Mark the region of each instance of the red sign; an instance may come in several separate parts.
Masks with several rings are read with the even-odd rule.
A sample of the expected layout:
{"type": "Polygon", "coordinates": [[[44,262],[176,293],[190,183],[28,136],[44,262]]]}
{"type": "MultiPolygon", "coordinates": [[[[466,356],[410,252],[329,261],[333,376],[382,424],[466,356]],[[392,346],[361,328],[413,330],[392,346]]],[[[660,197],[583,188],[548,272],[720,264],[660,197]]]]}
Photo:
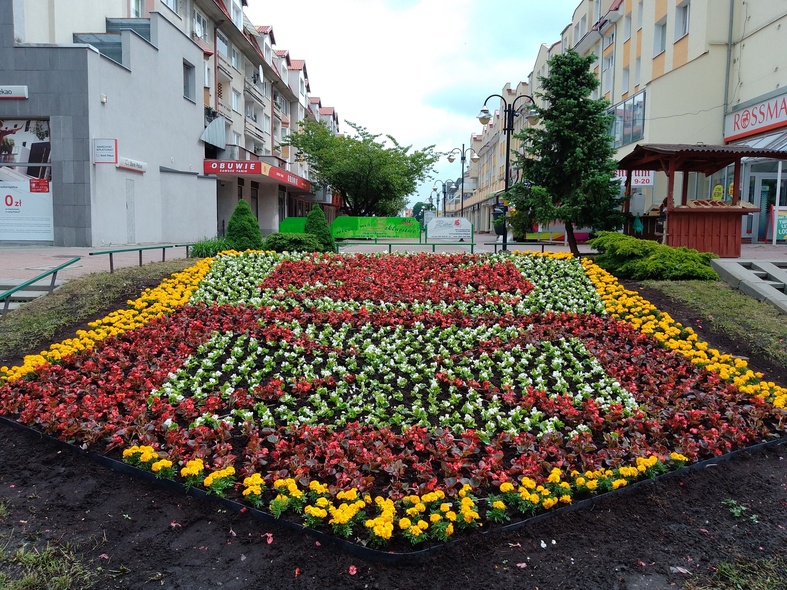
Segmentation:
{"type": "Polygon", "coordinates": [[[233,160],[204,160],[204,174],[210,174],[225,175],[229,174],[236,175],[259,175],[269,177],[278,181],[307,191],[311,191],[311,184],[304,179],[294,174],[261,161],[243,160],[239,161],[233,160]]]}
{"type": "Polygon", "coordinates": [[[30,179],[30,189],[29,189],[31,193],[46,193],[50,192],[49,184],[49,180],[45,179],[34,179],[30,179]]]}
{"type": "Polygon", "coordinates": [[[204,174],[262,174],[262,168],[263,162],[259,161],[243,161],[221,160],[204,160],[204,174]]]}

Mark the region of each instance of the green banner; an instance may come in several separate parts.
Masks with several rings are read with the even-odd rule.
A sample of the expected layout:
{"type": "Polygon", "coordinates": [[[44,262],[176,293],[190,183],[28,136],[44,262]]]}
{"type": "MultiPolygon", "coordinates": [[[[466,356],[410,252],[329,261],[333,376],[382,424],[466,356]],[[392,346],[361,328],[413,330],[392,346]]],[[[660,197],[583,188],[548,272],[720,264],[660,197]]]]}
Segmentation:
{"type": "Polygon", "coordinates": [[[776,236],[777,240],[783,240],[787,239],[787,211],[778,211],[777,223],[776,232],[776,236]]]}
{"type": "Polygon", "coordinates": [[[331,226],[331,231],[334,238],[339,239],[348,239],[357,238],[364,239],[383,238],[387,239],[394,238],[420,239],[421,231],[420,225],[416,219],[411,217],[358,217],[342,216],[336,218],[331,226]]]}
{"type": "Polygon", "coordinates": [[[306,217],[287,217],[279,223],[279,233],[297,233],[301,234],[306,233],[305,231],[306,217]]]}

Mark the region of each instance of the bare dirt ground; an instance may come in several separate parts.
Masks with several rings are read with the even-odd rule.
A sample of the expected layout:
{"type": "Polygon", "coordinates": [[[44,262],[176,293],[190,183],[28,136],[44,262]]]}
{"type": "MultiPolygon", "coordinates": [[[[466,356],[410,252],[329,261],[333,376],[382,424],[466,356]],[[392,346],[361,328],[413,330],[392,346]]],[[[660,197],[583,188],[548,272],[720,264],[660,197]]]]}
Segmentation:
{"type": "MultiPolygon", "coordinates": [[[[6,503],[8,516],[0,521],[0,538],[21,540],[33,544],[69,545],[97,574],[96,589],[184,588],[190,589],[241,588],[392,588],[407,589],[508,588],[580,590],[678,588],[713,571],[720,562],[740,559],[753,560],[787,556],[787,443],[738,454],[719,464],[675,474],[596,501],[593,506],[560,513],[513,531],[465,537],[424,558],[390,564],[361,557],[328,541],[308,535],[277,522],[264,522],[209,501],[163,489],[152,483],[113,470],[68,448],[0,423],[0,500],[6,503]],[[725,503],[733,501],[747,510],[737,518],[725,503]]],[[[658,292],[643,289],[643,295],[678,321],[691,326],[715,348],[749,357],[750,365],[783,385],[787,384],[787,367],[766,364],[740,344],[698,327],[692,315],[658,292]]]]}

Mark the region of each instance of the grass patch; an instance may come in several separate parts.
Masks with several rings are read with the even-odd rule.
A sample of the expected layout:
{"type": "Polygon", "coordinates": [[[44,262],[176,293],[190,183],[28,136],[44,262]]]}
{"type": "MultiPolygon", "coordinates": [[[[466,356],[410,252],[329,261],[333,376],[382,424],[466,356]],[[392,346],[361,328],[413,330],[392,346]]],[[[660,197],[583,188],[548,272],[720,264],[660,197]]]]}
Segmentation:
{"type": "Polygon", "coordinates": [[[719,565],[716,571],[709,579],[701,581],[689,581],[684,586],[684,590],[784,590],[787,586],[787,558],[776,558],[751,561],[745,561],[725,562],[719,565]]]}
{"type": "Polygon", "coordinates": [[[787,322],[780,321],[780,316],[773,306],[738,292],[724,282],[696,281],[643,281],[645,286],[659,290],[690,308],[712,328],[742,342],[748,342],[752,348],[772,362],[787,365],[787,322]]]}
{"type": "Polygon", "coordinates": [[[7,590],[66,590],[91,588],[95,580],[95,576],[76,556],[74,549],[70,546],[56,547],[48,544],[41,549],[27,544],[11,547],[11,539],[0,548],[0,588],[7,590]]]}
{"type": "Polygon", "coordinates": [[[8,314],[0,324],[0,361],[15,356],[21,351],[28,351],[45,348],[53,342],[56,334],[83,322],[93,320],[117,309],[117,301],[123,297],[134,298],[140,293],[140,287],[156,286],[165,278],[194,264],[194,260],[174,260],[118,269],[113,273],[94,273],[68,281],[51,294],[39,298],[8,314]]]}

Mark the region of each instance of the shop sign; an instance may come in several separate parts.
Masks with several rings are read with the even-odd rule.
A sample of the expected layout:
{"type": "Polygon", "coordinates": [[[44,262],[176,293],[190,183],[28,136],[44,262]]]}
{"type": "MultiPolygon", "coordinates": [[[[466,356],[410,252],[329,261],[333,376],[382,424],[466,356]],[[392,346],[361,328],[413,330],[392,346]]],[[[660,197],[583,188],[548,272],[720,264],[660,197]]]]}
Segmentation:
{"type": "Polygon", "coordinates": [[[752,105],[725,116],[725,141],[729,142],[744,137],[787,126],[787,94],[752,105]]]}

